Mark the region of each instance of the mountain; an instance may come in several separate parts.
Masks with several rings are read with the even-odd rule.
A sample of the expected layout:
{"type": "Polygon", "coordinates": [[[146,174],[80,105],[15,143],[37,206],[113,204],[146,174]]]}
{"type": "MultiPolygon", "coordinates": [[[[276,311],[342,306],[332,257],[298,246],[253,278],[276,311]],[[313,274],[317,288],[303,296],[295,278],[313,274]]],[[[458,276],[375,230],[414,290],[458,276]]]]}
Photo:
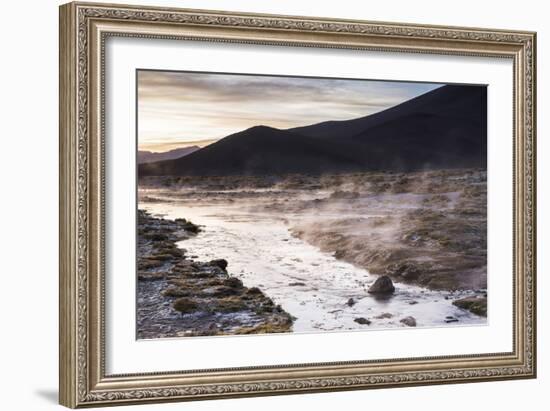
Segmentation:
{"type": "Polygon", "coordinates": [[[182,158],[178,159],[139,165],[139,176],[154,175],[245,175],[268,174],[303,173],[321,173],[326,170],[339,170],[344,171],[357,169],[363,167],[347,144],[336,144],[330,141],[325,141],[312,137],[298,135],[289,131],[263,126],[256,126],[241,132],[233,134],[182,158]]]}
{"type": "Polygon", "coordinates": [[[405,117],[411,117],[420,114],[419,123],[424,123],[426,114],[440,118],[444,118],[448,121],[464,120],[479,123],[486,117],[486,87],[482,86],[446,85],[387,109],[371,115],[350,120],[338,121],[327,121],[307,126],[293,128],[287,130],[298,134],[323,138],[340,137],[349,138],[364,132],[369,129],[405,117]]]}
{"type": "Polygon", "coordinates": [[[153,162],[175,159],[180,158],[191,153],[200,149],[200,147],[196,146],[187,147],[175,149],[165,152],[138,151],[138,155],[137,160],[138,164],[148,163],[153,162]]]}
{"type": "Polygon", "coordinates": [[[295,133],[322,139],[350,143],[356,143],[365,160],[373,169],[408,170],[425,168],[486,167],[487,149],[487,90],[485,86],[446,85],[383,111],[368,116],[346,121],[329,121],[288,130],[295,133]]]}
{"type": "Polygon", "coordinates": [[[399,171],[409,171],[422,169],[472,167],[486,167],[486,113],[487,99],[485,86],[466,86],[446,85],[376,114],[345,121],[331,121],[285,130],[262,126],[255,127],[233,134],[182,158],[140,165],[138,175],[210,175],[310,173],[380,170],[399,171]]]}

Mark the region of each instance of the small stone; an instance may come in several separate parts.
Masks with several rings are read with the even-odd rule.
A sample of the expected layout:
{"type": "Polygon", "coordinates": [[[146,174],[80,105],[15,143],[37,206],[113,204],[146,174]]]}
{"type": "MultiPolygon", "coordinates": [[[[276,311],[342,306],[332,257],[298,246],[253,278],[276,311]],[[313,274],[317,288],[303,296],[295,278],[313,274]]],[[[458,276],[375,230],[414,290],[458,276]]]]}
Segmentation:
{"type": "Polygon", "coordinates": [[[375,317],[377,319],[388,319],[393,317],[393,314],[389,313],[383,313],[375,317]]]}
{"type": "Polygon", "coordinates": [[[409,316],[400,320],[400,322],[410,327],[416,327],[416,321],[414,317],[410,316],[409,316]]]}
{"type": "Polygon", "coordinates": [[[448,316],[445,318],[445,322],[448,323],[458,322],[459,320],[456,318],[452,316],[448,316]]]}
{"type": "Polygon", "coordinates": [[[410,303],[408,304],[413,305],[418,304],[418,301],[413,300],[408,302],[410,303]]]}
{"type": "Polygon", "coordinates": [[[356,302],[353,298],[349,298],[349,299],[346,304],[350,307],[351,307],[356,304],[356,302]]]}
{"type": "Polygon", "coordinates": [[[362,325],[370,325],[371,323],[371,321],[363,317],[357,317],[359,318],[355,318],[354,321],[355,322],[362,325]]]}

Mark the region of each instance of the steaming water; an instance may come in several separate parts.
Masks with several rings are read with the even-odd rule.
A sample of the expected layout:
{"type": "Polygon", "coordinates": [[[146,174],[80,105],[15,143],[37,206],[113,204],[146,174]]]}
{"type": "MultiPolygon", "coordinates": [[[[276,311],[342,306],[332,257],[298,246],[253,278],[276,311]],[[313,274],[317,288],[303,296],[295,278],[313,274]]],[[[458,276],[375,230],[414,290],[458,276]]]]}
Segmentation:
{"type": "Polygon", "coordinates": [[[394,296],[384,299],[368,294],[366,289],[378,278],[367,271],[342,261],[291,235],[289,229],[293,216],[286,215],[283,220],[279,215],[242,211],[235,207],[201,205],[191,206],[187,203],[147,203],[140,206],[157,215],[162,215],[169,219],[186,218],[204,227],[197,236],[177,243],[180,247],[187,250],[189,256],[200,261],[223,258],[229,262],[228,271],[231,275],[239,277],[247,287],[257,286],[295,318],[293,332],[331,331],[403,327],[399,320],[408,316],[414,316],[418,327],[429,327],[486,324],[486,319],[452,305],[452,300],[462,297],[461,293],[433,291],[421,287],[396,283],[394,296]],[[363,316],[371,321],[371,325],[360,325],[353,320],[363,316]],[[445,323],[446,317],[455,317],[459,322],[445,323]],[[351,297],[356,303],[352,306],[346,304],[351,297]],[[376,318],[385,314],[391,314],[391,318],[376,318]]]}

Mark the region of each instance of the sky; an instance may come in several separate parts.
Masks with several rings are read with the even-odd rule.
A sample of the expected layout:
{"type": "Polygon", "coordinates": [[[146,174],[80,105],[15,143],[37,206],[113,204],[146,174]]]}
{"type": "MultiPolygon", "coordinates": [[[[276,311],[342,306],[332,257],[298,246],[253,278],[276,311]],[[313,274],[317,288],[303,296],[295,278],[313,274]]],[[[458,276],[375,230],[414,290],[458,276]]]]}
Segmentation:
{"type": "Polygon", "coordinates": [[[366,116],[393,106],[441,86],[442,84],[309,78],[207,73],[139,70],[137,75],[138,107],[138,146],[140,150],[159,152],[194,145],[202,147],[229,135],[257,125],[263,125],[284,129],[307,125],[329,120],[344,120],[366,116]]]}

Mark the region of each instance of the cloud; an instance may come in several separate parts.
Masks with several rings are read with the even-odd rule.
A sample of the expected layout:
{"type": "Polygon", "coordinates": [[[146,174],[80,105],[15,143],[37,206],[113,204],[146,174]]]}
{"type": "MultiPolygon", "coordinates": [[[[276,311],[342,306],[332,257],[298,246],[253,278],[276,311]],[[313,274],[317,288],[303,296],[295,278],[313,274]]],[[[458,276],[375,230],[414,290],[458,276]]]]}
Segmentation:
{"type": "Polygon", "coordinates": [[[306,125],[328,120],[342,120],[365,116],[395,105],[440,86],[436,84],[357,80],[328,79],[250,75],[139,70],[138,75],[138,137],[140,147],[155,144],[178,144],[185,145],[198,140],[215,140],[255,125],[262,124],[284,129],[306,125]]]}

